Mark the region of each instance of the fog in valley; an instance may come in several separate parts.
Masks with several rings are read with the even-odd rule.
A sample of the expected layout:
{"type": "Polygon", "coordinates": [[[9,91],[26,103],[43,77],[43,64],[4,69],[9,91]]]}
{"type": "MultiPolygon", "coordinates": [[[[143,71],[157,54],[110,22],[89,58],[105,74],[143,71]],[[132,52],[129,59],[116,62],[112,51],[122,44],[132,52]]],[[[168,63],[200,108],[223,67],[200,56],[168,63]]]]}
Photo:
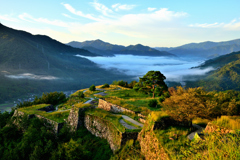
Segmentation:
{"type": "Polygon", "coordinates": [[[200,65],[203,61],[188,61],[177,58],[161,57],[136,56],[132,55],[115,55],[115,57],[89,57],[77,55],[75,56],[86,58],[94,62],[100,66],[101,67],[107,69],[116,69],[128,75],[135,76],[137,80],[139,76],[140,77],[141,77],[151,70],[159,71],[165,75],[167,81],[174,81],[178,82],[186,80],[184,77],[187,76],[192,75],[190,76],[199,75],[203,75],[208,72],[214,69],[212,68],[208,68],[203,70],[198,68],[190,69],[191,67],[195,67],[200,65]]]}

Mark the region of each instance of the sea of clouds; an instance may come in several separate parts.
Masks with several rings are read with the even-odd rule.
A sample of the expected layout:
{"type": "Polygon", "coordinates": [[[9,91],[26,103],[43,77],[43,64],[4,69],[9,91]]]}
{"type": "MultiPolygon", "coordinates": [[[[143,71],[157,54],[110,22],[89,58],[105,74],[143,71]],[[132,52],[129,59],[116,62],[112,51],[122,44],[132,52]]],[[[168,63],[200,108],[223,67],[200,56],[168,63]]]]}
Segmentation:
{"type": "Polygon", "coordinates": [[[191,69],[191,67],[195,67],[200,65],[203,61],[191,61],[183,60],[178,58],[166,57],[154,57],[146,56],[124,55],[115,55],[115,57],[89,57],[78,55],[75,56],[86,58],[94,62],[99,65],[99,67],[106,69],[116,69],[128,75],[135,76],[137,80],[139,76],[140,77],[141,77],[151,70],[159,71],[164,74],[168,81],[184,81],[184,77],[187,76],[192,75],[190,76],[199,75],[203,75],[208,72],[212,70],[213,70],[213,68],[201,69],[197,68],[191,69]]]}

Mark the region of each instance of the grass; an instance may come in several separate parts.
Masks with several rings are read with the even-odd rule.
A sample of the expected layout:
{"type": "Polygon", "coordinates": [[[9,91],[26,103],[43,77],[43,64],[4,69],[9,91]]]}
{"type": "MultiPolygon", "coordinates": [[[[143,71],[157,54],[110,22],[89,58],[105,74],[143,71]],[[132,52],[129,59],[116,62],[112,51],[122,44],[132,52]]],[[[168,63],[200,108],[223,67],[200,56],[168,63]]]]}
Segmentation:
{"type": "Polygon", "coordinates": [[[239,130],[240,128],[240,116],[221,116],[221,118],[216,118],[218,119],[212,122],[212,123],[217,125],[218,126],[223,127],[229,129],[235,130],[239,130]]]}
{"type": "Polygon", "coordinates": [[[183,156],[181,155],[182,150],[186,145],[189,141],[186,136],[190,133],[191,129],[183,127],[175,127],[171,126],[164,130],[155,130],[156,137],[158,138],[159,142],[163,147],[165,151],[171,158],[172,159],[182,159],[179,157],[183,156]]]}
{"type": "Polygon", "coordinates": [[[137,99],[148,98],[149,96],[149,95],[139,92],[137,92],[132,89],[124,89],[120,90],[110,91],[106,92],[109,94],[105,97],[116,97],[124,99],[129,99],[133,98],[137,99]]]}
{"type": "Polygon", "coordinates": [[[114,115],[109,112],[106,111],[101,109],[92,109],[87,111],[86,110],[85,114],[88,114],[96,116],[108,121],[114,125],[120,132],[124,133],[126,129],[125,128],[119,121],[123,118],[122,117],[121,115],[114,115]]]}
{"type": "Polygon", "coordinates": [[[80,103],[73,105],[78,108],[88,108],[92,106],[91,104],[87,104],[80,103]]]}
{"type": "MultiPolygon", "coordinates": [[[[62,110],[71,109],[73,105],[81,103],[79,104],[82,104],[90,99],[91,98],[81,98],[74,96],[72,96],[67,100],[68,101],[64,103],[59,105],[58,108],[60,110],[62,110]]],[[[75,91],[74,95],[76,93],[75,91]]]]}
{"type": "Polygon", "coordinates": [[[169,117],[167,113],[163,111],[154,111],[152,112],[151,113],[151,117],[154,122],[157,122],[161,120],[161,119],[165,117],[169,117]]]}
{"type": "Polygon", "coordinates": [[[29,107],[26,107],[18,109],[18,110],[30,115],[31,114],[35,114],[40,115],[46,118],[50,119],[59,123],[64,122],[64,119],[67,119],[70,111],[69,110],[65,111],[62,111],[48,112],[37,110],[38,109],[48,106],[50,105],[47,104],[42,104],[38,105],[34,105],[29,107]]]}
{"type": "Polygon", "coordinates": [[[196,117],[196,119],[195,117],[192,121],[193,124],[196,124],[203,127],[207,127],[206,126],[208,123],[209,122],[211,121],[207,119],[204,119],[196,117]]]}
{"type": "Polygon", "coordinates": [[[184,148],[183,147],[181,151],[182,153],[184,158],[181,159],[189,159],[214,160],[218,159],[219,160],[235,160],[240,159],[240,148],[239,144],[240,140],[240,135],[238,134],[231,134],[223,135],[218,132],[216,132],[206,136],[204,141],[193,141],[190,143],[184,148]]]}

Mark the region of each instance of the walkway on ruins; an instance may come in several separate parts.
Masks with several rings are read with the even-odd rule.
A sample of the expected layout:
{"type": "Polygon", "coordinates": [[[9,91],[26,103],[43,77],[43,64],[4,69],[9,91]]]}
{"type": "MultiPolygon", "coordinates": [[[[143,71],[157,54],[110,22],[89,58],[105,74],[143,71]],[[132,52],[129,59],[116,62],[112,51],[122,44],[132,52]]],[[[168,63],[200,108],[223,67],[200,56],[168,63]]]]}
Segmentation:
{"type": "Polygon", "coordinates": [[[143,124],[136,121],[129,117],[125,115],[122,115],[123,120],[122,118],[120,121],[120,122],[125,128],[130,129],[139,129],[137,128],[138,127],[132,126],[126,123],[123,119],[124,119],[142,128],[143,126],[143,124]]]}

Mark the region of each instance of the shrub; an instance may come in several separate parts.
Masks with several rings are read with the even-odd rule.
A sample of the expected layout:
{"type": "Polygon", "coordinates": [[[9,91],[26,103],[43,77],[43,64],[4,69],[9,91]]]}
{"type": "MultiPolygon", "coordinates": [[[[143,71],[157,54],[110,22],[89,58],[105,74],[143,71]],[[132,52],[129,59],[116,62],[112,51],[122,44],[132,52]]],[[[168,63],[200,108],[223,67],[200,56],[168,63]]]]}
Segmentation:
{"type": "Polygon", "coordinates": [[[78,97],[80,98],[84,98],[84,93],[81,91],[78,92],[78,97]]]}
{"type": "Polygon", "coordinates": [[[152,107],[157,107],[157,100],[155,99],[153,99],[148,102],[148,106],[154,108],[152,107]]]}
{"type": "Polygon", "coordinates": [[[96,89],[95,85],[91,85],[89,89],[91,91],[95,91],[96,89]]]}
{"type": "Polygon", "coordinates": [[[162,94],[159,98],[159,101],[160,103],[164,101],[165,99],[165,98],[162,94]]]}
{"type": "Polygon", "coordinates": [[[101,88],[109,88],[109,84],[105,83],[101,88]]]}

